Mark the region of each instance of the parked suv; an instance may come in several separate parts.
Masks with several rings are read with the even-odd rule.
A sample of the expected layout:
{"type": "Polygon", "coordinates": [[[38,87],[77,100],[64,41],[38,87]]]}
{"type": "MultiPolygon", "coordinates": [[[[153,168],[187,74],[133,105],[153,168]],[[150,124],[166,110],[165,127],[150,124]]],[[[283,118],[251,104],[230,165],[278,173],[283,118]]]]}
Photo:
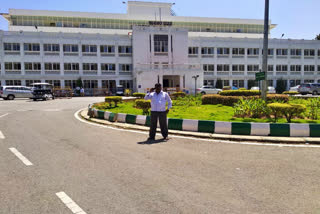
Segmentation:
{"type": "Polygon", "coordinates": [[[1,86],[0,89],[0,97],[4,99],[5,100],[13,100],[16,98],[30,98],[34,95],[32,93],[32,89],[31,87],[21,86],[1,86]]]}
{"type": "Polygon", "coordinates": [[[298,89],[298,92],[303,95],[307,94],[311,94],[315,95],[320,94],[320,83],[304,83],[300,85],[298,89]]]}

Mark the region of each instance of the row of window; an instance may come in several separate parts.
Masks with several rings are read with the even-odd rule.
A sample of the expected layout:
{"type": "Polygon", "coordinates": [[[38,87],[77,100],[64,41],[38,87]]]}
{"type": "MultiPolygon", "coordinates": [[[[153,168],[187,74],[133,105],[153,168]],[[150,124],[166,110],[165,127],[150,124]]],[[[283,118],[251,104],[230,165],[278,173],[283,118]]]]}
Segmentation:
{"type": "MultiPolygon", "coordinates": [[[[41,70],[41,63],[39,62],[24,62],[25,70],[33,70],[33,71],[37,70],[41,70]]],[[[19,62],[5,62],[5,70],[21,70],[21,63],[19,62]]],[[[82,65],[82,69],[86,71],[97,71],[98,69],[98,64],[96,63],[83,63],[82,65]]],[[[100,64],[102,72],[103,71],[115,71],[116,69],[116,64],[110,63],[102,63],[100,64]]],[[[60,63],[44,63],[45,70],[60,70],[60,63]]],[[[64,63],[64,70],[80,70],[79,67],[80,69],[79,63],[64,63]]],[[[132,64],[119,64],[119,70],[122,71],[132,71],[132,64]]]]}
{"type": "MultiPolygon", "coordinates": [[[[246,65],[242,64],[236,65],[222,64],[218,64],[217,67],[217,71],[229,71],[231,66],[233,72],[234,71],[245,71],[245,66],[247,66],[247,71],[259,71],[259,66],[258,64],[252,65],[246,65]]],[[[208,71],[206,72],[214,71],[214,64],[204,64],[203,67],[203,71],[208,71]]],[[[288,65],[275,65],[276,71],[289,71],[288,69],[289,67],[288,65]]],[[[315,65],[303,65],[304,71],[315,71],[315,65]]],[[[291,71],[301,71],[302,66],[300,65],[290,65],[290,70],[291,71]]],[[[274,69],[274,65],[268,65],[268,71],[273,71],[274,69]]],[[[318,71],[320,71],[320,65],[318,65],[317,68],[318,71]]]]}
{"type": "MultiPolygon", "coordinates": [[[[209,47],[202,47],[201,50],[201,54],[204,55],[214,55],[216,49],[216,54],[219,55],[229,55],[231,50],[233,56],[234,55],[244,56],[245,52],[250,56],[257,56],[261,53],[259,48],[247,48],[247,51],[245,51],[245,48],[238,48],[218,47],[219,48],[209,47]]],[[[302,56],[302,52],[303,52],[305,57],[306,56],[314,57],[316,53],[316,49],[290,49],[290,55],[293,56],[302,56]]],[[[289,52],[288,49],[268,49],[268,53],[269,57],[274,55],[274,50],[276,50],[276,55],[279,56],[287,56],[289,52]]],[[[199,51],[199,47],[189,47],[188,50],[188,54],[191,55],[198,55],[199,51]]],[[[320,56],[320,49],[318,49],[318,56],[320,56]]],[[[263,54],[263,50],[262,49],[261,54],[263,54]]]]}
{"type": "MultiPolygon", "coordinates": [[[[113,45],[99,45],[101,46],[93,45],[82,45],[82,52],[85,53],[97,53],[97,48],[100,47],[100,52],[103,53],[111,53],[109,54],[115,53],[115,46],[113,45]]],[[[40,44],[38,43],[24,43],[24,51],[33,52],[39,52],[40,50],[40,44]]],[[[44,43],[43,48],[45,52],[60,52],[60,45],[58,44],[45,44],[44,43]]],[[[3,48],[4,46],[4,51],[20,51],[20,43],[4,43],[3,48]]],[[[79,46],[76,44],[63,44],[63,52],[79,52],[79,46]]],[[[130,46],[118,46],[118,52],[121,54],[131,54],[132,52],[132,47],[130,46]]]]}
{"type": "MultiPolygon", "coordinates": [[[[116,80],[103,80],[101,81],[102,85],[102,88],[116,89],[116,80]]],[[[84,88],[98,88],[98,80],[83,80],[83,84],[84,88]]],[[[118,83],[126,88],[132,88],[133,86],[133,81],[131,80],[120,80],[118,83]]],[[[21,86],[23,81],[19,80],[5,80],[5,84],[8,85],[17,86],[21,86]]],[[[65,87],[76,88],[77,84],[77,80],[64,80],[65,87]]],[[[45,80],[46,83],[50,83],[56,87],[61,87],[61,81],[63,81],[63,80],[45,80]]],[[[35,83],[39,83],[42,81],[40,80],[25,80],[25,85],[27,86],[31,86],[31,84],[35,83]]],[[[0,84],[1,86],[1,82],[0,80],[0,84]]]]}

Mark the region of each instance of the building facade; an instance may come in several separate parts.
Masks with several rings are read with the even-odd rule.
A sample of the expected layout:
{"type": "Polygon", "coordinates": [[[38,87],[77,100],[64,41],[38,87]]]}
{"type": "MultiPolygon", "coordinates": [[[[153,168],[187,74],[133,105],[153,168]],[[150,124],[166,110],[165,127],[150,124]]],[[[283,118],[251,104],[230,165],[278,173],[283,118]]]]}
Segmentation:
{"type": "MultiPolygon", "coordinates": [[[[157,82],[162,83],[164,87],[179,90],[185,89],[189,91],[194,91],[196,85],[215,85],[220,78],[224,86],[229,85],[249,88],[257,84],[254,80],[255,74],[262,68],[263,20],[207,18],[197,17],[184,17],[176,16],[172,10],[172,4],[166,3],[128,1],[127,14],[90,13],[78,12],[27,10],[9,10],[8,14],[1,15],[9,21],[9,31],[0,31],[0,85],[29,85],[35,82],[49,82],[58,87],[68,87],[75,88],[77,79],[81,78],[86,89],[107,88],[113,92],[119,84],[134,91],[145,92],[157,82]]],[[[320,82],[320,42],[315,40],[270,39],[268,54],[268,75],[269,85],[275,86],[278,79],[286,80],[287,87],[294,86],[304,82],[320,82]]],[[[270,30],[276,26],[270,23],[270,30]]]]}

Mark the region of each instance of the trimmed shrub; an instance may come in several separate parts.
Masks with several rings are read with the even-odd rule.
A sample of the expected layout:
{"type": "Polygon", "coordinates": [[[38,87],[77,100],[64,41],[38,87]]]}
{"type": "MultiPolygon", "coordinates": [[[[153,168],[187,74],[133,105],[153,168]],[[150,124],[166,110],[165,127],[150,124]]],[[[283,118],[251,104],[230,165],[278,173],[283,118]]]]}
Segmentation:
{"type": "Polygon", "coordinates": [[[299,94],[299,92],[295,91],[285,91],[281,94],[294,95],[299,94]]]}
{"type": "Polygon", "coordinates": [[[251,99],[240,99],[239,102],[234,105],[234,116],[237,117],[243,117],[260,118],[265,116],[269,118],[270,110],[267,106],[267,103],[263,100],[259,98],[253,98],[251,99]]]}
{"type": "Polygon", "coordinates": [[[151,103],[150,100],[146,100],[140,99],[135,101],[136,108],[144,110],[143,111],[143,115],[149,115],[150,112],[149,111],[151,107],[151,103]]]}
{"type": "Polygon", "coordinates": [[[140,93],[136,92],[136,93],[131,94],[135,97],[142,98],[143,98],[147,95],[144,93],[140,93]]]}
{"type": "Polygon", "coordinates": [[[289,101],[289,97],[288,95],[280,94],[267,94],[267,102],[270,103],[288,103],[289,101]]]}
{"type": "Polygon", "coordinates": [[[109,107],[113,106],[112,105],[113,102],[114,104],[114,106],[117,107],[118,102],[121,102],[122,100],[123,99],[119,96],[108,96],[110,97],[105,97],[105,102],[109,103],[109,107]]]}
{"type": "Polygon", "coordinates": [[[216,94],[213,94],[209,95],[203,95],[202,98],[202,103],[203,105],[208,104],[214,104],[212,105],[220,104],[228,106],[232,106],[239,101],[242,97],[234,96],[223,96],[216,94]]]}
{"type": "Polygon", "coordinates": [[[261,94],[259,90],[224,90],[223,92],[222,90],[219,94],[223,96],[256,96],[261,94]]]}
{"type": "Polygon", "coordinates": [[[309,101],[307,105],[309,110],[308,113],[308,117],[312,119],[313,120],[317,120],[318,118],[318,117],[320,110],[320,99],[319,97],[317,98],[309,99],[309,101]]]}
{"type": "Polygon", "coordinates": [[[237,90],[248,90],[245,88],[240,88],[237,90]]]}
{"type": "Polygon", "coordinates": [[[305,105],[299,104],[295,104],[277,103],[270,103],[272,104],[268,104],[269,109],[270,107],[271,113],[274,117],[274,122],[277,122],[278,118],[282,116],[285,116],[286,119],[289,124],[294,116],[300,116],[304,111],[305,113],[306,109],[305,105]]]}
{"type": "Polygon", "coordinates": [[[186,93],[184,92],[175,92],[170,95],[174,98],[183,97],[187,96],[186,95],[186,93]]]}

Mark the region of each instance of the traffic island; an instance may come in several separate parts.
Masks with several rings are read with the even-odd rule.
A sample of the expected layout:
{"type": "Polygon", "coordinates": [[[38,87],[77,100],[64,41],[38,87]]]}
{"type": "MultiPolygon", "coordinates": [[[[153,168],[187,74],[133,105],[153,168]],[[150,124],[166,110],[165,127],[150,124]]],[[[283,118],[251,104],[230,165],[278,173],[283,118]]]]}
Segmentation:
{"type": "MultiPolygon", "coordinates": [[[[276,143],[315,144],[320,143],[320,124],[285,124],[263,123],[253,123],[231,122],[211,121],[168,118],[168,126],[170,134],[202,138],[216,139],[220,140],[243,141],[270,142],[276,143]]],[[[130,129],[144,131],[149,131],[150,117],[145,115],[137,115],[118,113],[114,113],[100,110],[90,107],[86,110],[81,111],[80,116],[84,119],[101,124],[126,129],[130,129]]]]}

